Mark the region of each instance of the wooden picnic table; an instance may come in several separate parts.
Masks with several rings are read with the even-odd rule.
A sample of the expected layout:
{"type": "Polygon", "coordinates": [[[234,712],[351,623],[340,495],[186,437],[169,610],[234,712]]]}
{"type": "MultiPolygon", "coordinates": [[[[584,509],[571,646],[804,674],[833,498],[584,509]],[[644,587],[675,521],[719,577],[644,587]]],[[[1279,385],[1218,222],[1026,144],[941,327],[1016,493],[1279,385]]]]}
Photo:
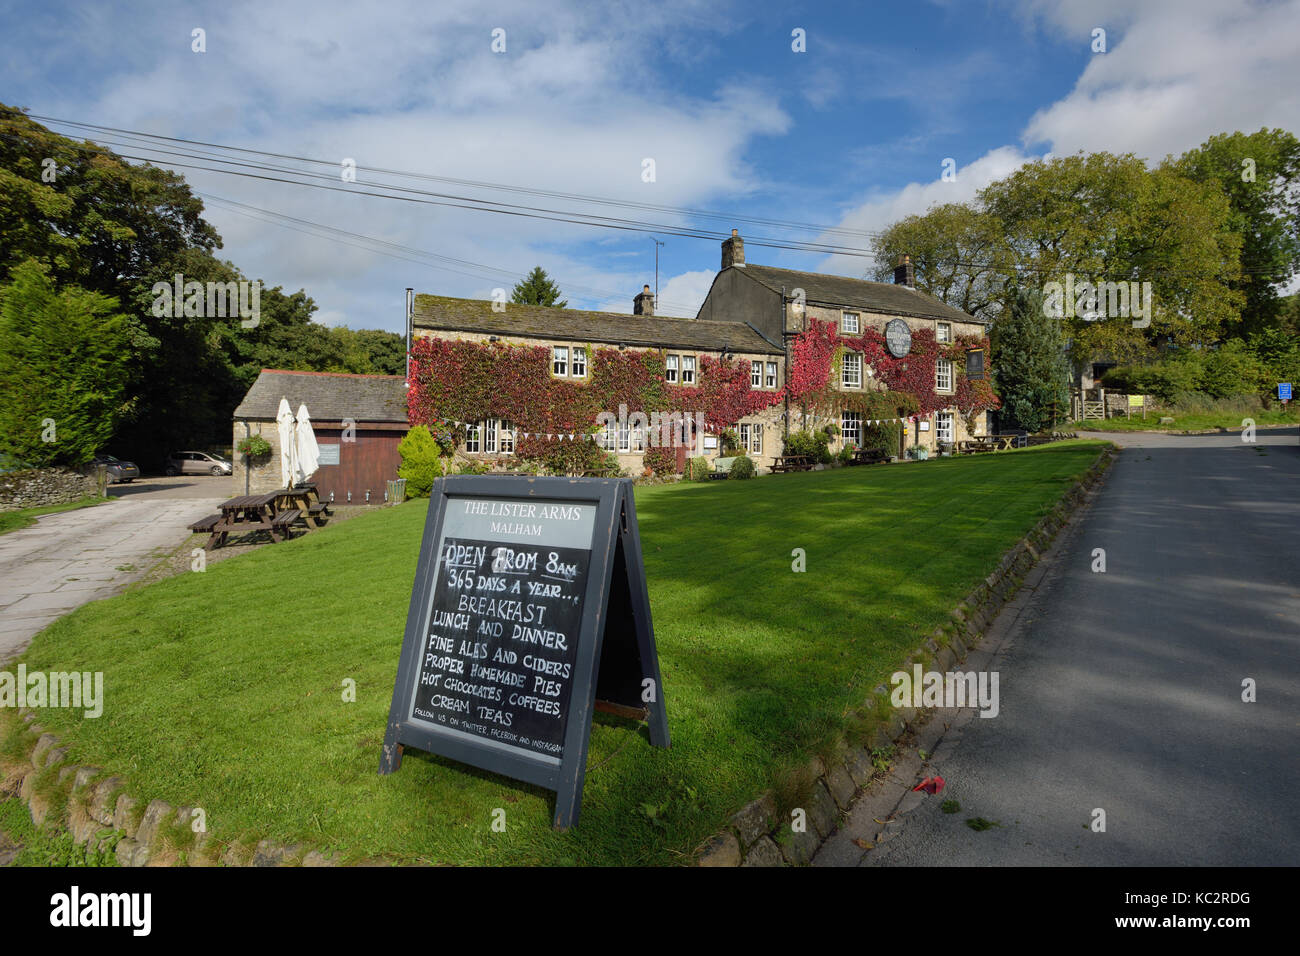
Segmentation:
{"type": "Polygon", "coordinates": [[[311,529],[319,528],[318,522],[331,514],[326,503],[320,502],[315,484],[283,489],[275,492],[277,500],[277,510],[295,508],[299,510],[300,516],[311,529]]]}
{"type": "Polygon", "coordinates": [[[1019,442],[1024,436],[1014,433],[996,434],[990,437],[1000,442],[1002,449],[1009,450],[1017,446],[1019,442]]]}
{"type": "Polygon", "coordinates": [[[1008,447],[997,441],[991,437],[977,437],[958,443],[959,452],[971,454],[970,453],[992,452],[996,451],[1001,447],[1008,447]]]}
{"type": "Polygon", "coordinates": [[[771,468],[771,472],[786,472],[811,470],[814,464],[810,456],[798,455],[781,455],[771,468]]]}
{"type": "Polygon", "coordinates": [[[303,514],[300,508],[281,508],[276,506],[282,495],[281,490],[267,493],[234,497],[219,505],[219,512],[208,516],[190,525],[191,530],[210,533],[204,550],[212,550],[225,544],[230,533],[264,530],[270,534],[274,543],[290,536],[290,526],[303,514]]]}

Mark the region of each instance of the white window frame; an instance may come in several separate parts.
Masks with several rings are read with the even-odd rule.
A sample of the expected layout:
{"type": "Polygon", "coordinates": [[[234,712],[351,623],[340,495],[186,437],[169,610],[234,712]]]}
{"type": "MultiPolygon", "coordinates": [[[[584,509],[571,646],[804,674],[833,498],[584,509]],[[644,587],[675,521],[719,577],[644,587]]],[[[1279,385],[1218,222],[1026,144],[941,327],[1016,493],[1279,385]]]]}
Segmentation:
{"type": "Polygon", "coordinates": [[[751,388],[761,388],[763,384],[763,364],[761,360],[751,360],[751,388]]]}
{"type": "Polygon", "coordinates": [[[955,439],[954,418],[953,412],[938,412],[936,415],[935,431],[936,441],[952,443],[955,439]]]}
{"type": "Polygon", "coordinates": [[[845,409],[841,413],[840,429],[842,445],[846,445],[851,441],[857,448],[862,446],[862,415],[858,412],[845,409]],[[850,438],[850,432],[854,434],[850,438]]]}
{"type": "Polygon", "coordinates": [[[766,377],[765,384],[768,389],[775,389],[777,386],[778,370],[778,363],[774,362],[766,362],[766,377]]]}
{"type": "Polygon", "coordinates": [[[498,454],[498,422],[494,419],[488,419],[483,423],[484,427],[484,437],[483,444],[484,454],[498,454]]]}
{"type": "Polygon", "coordinates": [[[752,454],[762,454],[762,445],[763,425],[760,421],[755,423],[740,423],[738,427],[741,447],[752,454]]]}
{"type": "Polygon", "coordinates": [[[586,349],[584,346],[575,346],[572,348],[571,371],[571,377],[580,378],[586,377],[587,372],[586,349]]]}
{"type": "Polygon", "coordinates": [[[512,423],[507,420],[499,420],[498,425],[499,430],[498,435],[498,443],[499,453],[503,455],[513,455],[515,451],[515,430],[512,423]]]}
{"type": "Polygon", "coordinates": [[[952,341],[952,334],[951,323],[945,322],[937,322],[936,327],[936,341],[942,343],[948,343],[952,341]]]}
{"type": "Polygon", "coordinates": [[[953,364],[950,360],[941,358],[936,360],[935,373],[935,390],[938,392],[951,392],[953,389],[953,364]]]}
{"type": "Polygon", "coordinates": [[[605,425],[603,431],[599,433],[599,443],[603,450],[610,452],[614,451],[616,445],[615,424],[607,420],[605,425]]]}
{"type": "Polygon", "coordinates": [[[471,423],[466,425],[465,449],[465,453],[476,454],[480,453],[481,445],[481,433],[479,423],[471,423]]]}
{"type": "Polygon", "coordinates": [[[843,363],[841,373],[841,384],[843,388],[860,389],[862,385],[863,369],[862,353],[846,352],[843,357],[843,363]],[[855,377],[850,375],[851,365],[856,371],[855,377]]]}
{"type": "Polygon", "coordinates": [[[631,439],[631,452],[639,454],[644,453],[646,448],[646,428],[638,421],[637,425],[631,429],[630,437],[631,439]]]}
{"type": "Polygon", "coordinates": [[[568,346],[553,346],[552,362],[553,366],[553,375],[557,377],[568,377],[569,357],[569,350],[568,346]]]}
{"type": "Polygon", "coordinates": [[[678,372],[680,360],[680,356],[673,354],[669,354],[665,356],[665,382],[675,385],[678,381],[678,372]]]}
{"type": "Polygon", "coordinates": [[[696,356],[692,355],[682,355],[681,382],[682,385],[694,385],[696,382],[696,369],[697,367],[696,356]]]}
{"type": "Polygon", "coordinates": [[[630,425],[628,419],[625,417],[619,420],[618,427],[618,453],[630,453],[630,425]]]}
{"type": "Polygon", "coordinates": [[[842,312],[841,329],[841,334],[848,334],[857,335],[861,333],[860,313],[845,311],[842,312]]]}

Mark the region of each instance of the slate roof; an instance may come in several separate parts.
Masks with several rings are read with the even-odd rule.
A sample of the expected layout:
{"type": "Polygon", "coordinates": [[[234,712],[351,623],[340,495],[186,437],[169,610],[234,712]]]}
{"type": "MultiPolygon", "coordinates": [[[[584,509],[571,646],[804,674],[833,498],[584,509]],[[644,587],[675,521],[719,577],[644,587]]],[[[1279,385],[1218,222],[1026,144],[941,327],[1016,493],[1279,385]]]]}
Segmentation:
{"type": "Polygon", "coordinates": [[[788,296],[793,288],[803,288],[807,302],[861,309],[865,311],[983,324],[980,320],[925,293],[907,286],[825,274],[812,273],[747,263],[744,267],[735,267],[777,293],[784,287],[788,296]]]}
{"type": "Polygon", "coordinates": [[[408,419],[406,405],[406,390],[403,376],[368,375],[304,372],[263,369],[233,414],[234,419],[275,419],[281,398],[287,398],[295,415],[300,404],[305,404],[313,421],[341,421],[406,423],[408,419]]]}
{"type": "Polygon", "coordinates": [[[413,309],[413,327],[417,329],[475,332],[510,336],[645,347],[677,348],[779,355],[782,349],[768,341],[747,325],[734,322],[620,314],[507,303],[504,312],[493,312],[491,301],[463,299],[428,295],[416,295],[413,309]]]}

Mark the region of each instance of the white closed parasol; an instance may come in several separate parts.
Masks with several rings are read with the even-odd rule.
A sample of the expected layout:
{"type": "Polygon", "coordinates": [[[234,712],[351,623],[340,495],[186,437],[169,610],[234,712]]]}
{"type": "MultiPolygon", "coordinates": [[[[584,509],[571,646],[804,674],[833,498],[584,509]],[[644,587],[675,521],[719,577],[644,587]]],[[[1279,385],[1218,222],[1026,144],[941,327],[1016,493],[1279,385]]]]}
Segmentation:
{"type": "Polygon", "coordinates": [[[282,479],[283,486],[287,488],[292,485],[296,468],[296,452],[297,448],[293,415],[286,397],[282,397],[276,417],[280,447],[280,452],[282,479]]]}
{"type": "Polygon", "coordinates": [[[306,482],[319,468],[319,449],[305,404],[301,404],[298,409],[296,429],[296,452],[294,466],[295,482],[306,482]]]}

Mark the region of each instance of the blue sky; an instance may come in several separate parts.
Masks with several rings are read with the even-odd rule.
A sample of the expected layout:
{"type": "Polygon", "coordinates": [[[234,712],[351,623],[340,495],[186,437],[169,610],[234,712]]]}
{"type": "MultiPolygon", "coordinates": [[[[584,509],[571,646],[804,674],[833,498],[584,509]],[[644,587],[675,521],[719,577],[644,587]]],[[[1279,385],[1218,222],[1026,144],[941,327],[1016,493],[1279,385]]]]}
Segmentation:
{"type": "MultiPolygon", "coordinates": [[[[977,189],[1034,157],[1084,150],[1130,151],[1154,160],[1192,148],[1216,132],[1277,126],[1300,131],[1300,3],[1235,0],[1006,0],[851,4],[669,3],[270,3],[233,0],[218,4],[0,4],[0,100],[48,116],[340,162],[353,157],[362,181],[377,167],[777,220],[769,226],[625,209],[618,216],[782,238],[816,239],[819,233],[792,224],[817,224],[870,232],[937,202],[969,199],[977,189]],[[191,50],[194,28],[205,30],[206,53],[191,50]],[[791,50],[794,29],[806,31],[806,53],[791,50]],[[1106,53],[1091,50],[1096,28],[1106,29],[1106,53]],[[946,157],[956,161],[956,182],[940,179],[946,157]],[[496,28],[505,30],[505,53],[490,49],[496,28]],[[655,159],[655,182],[641,180],[645,158],[655,159]]],[[[654,283],[654,245],[645,235],[412,204],[181,169],[196,191],[488,267],[407,261],[273,225],[211,201],[206,215],[226,240],[222,253],[250,276],[311,294],[323,322],[400,330],[404,289],[483,299],[540,263],[558,281],[573,306],[627,312],[642,283],[654,283]]],[[[717,241],[668,236],[660,254],[661,311],[693,316],[720,261],[717,241]]],[[[857,276],[873,267],[867,258],[748,247],[750,261],[857,276]]],[[[560,201],[477,190],[473,195],[553,206],[560,201]]]]}

